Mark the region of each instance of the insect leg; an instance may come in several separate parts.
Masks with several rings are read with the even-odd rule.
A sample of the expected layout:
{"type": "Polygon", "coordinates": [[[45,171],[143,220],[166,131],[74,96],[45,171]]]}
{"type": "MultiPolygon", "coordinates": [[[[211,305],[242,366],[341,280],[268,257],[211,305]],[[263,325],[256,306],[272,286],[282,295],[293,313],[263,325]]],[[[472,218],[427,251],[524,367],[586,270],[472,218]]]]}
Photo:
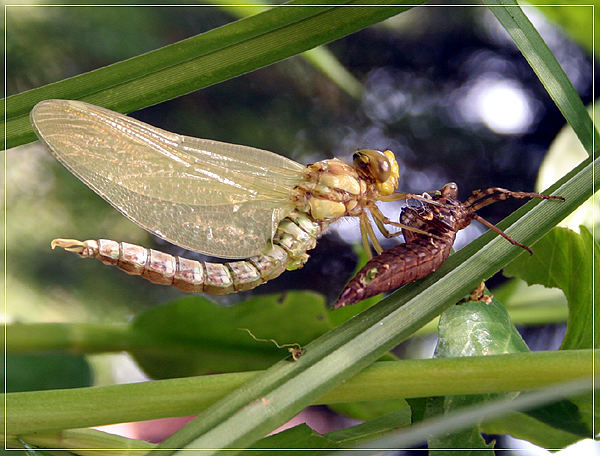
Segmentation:
{"type": "Polygon", "coordinates": [[[379,230],[383,236],[389,239],[395,237],[399,236],[403,233],[400,231],[394,233],[390,233],[387,229],[382,221],[378,218],[374,216],[373,219],[379,230]]]}
{"type": "MultiPolygon", "coordinates": [[[[374,219],[374,220],[378,220],[383,224],[387,224],[410,231],[438,239],[440,237],[433,234],[423,230],[404,224],[392,221],[385,216],[374,203],[369,205],[369,209],[374,219]]],[[[435,201],[429,201],[429,203],[433,203],[435,201]]],[[[385,237],[385,233],[381,232],[383,233],[385,237]]]]}
{"type": "MultiPolygon", "coordinates": [[[[442,207],[445,206],[444,203],[434,200],[426,193],[422,194],[404,193],[393,193],[389,195],[382,195],[378,197],[378,201],[387,202],[405,200],[409,200],[411,199],[420,201],[429,204],[442,207]]],[[[431,193],[437,193],[435,192],[428,192],[431,193]]],[[[436,192],[439,193],[439,191],[436,192]]]]}
{"type": "Polygon", "coordinates": [[[494,203],[497,201],[505,200],[509,198],[523,199],[524,198],[555,199],[564,200],[564,197],[559,196],[547,195],[530,192],[516,192],[498,187],[492,187],[487,189],[474,191],[471,197],[470,197],[464,202],[464,206],[466,207],[472,212],[494,203]],[[487,198],[484,198],[489,195],[492,195],[487,198]]]}
{"type": "Polygon", "coordinates": [[[360,221],[361,240],[363,248],[367,256],[368,260],[372,259],[373,256],[371,251],[371,247],[369,242],[368,231],[369,221],[367,217],[366,213],[362,213],[359,219],[360,221]]]}
{"type": "Polygon", "coordinates": [[[375,233],[371,224],[369,220],[366,211],[361,216],[361,222],[364,218],[364,227],[369,238],[374,248],[378,255],[383,251],[383,249],[376,237],[375,233]]]}
{"type": "Polygon", "coordinates": [[[473,214],[473,219],[478,221],[490,229],[494,231],[506,239],[512,244],[520,247],[528,251],[530,255],[533,255],[533,251],[528,247],[516,241],[494,225],[476,214],[473,214]]]}

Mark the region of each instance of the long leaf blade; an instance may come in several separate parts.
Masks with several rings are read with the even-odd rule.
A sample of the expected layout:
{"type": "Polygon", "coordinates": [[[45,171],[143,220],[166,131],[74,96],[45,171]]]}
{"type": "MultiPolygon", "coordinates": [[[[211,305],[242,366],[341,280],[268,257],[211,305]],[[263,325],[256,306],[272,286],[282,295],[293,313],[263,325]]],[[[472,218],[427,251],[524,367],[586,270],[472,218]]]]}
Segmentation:
{"type": "Polygon", "coordinates": [[[36,140],[29,122],[29,112],[38,101],[51,98],[77,99],[126,113],[164,101],[254,70],[339,38],[408,9],[408,6],[384,6],[389,4],[398,5],[409,1],[381,0],[370,2],[353,1],[349,2],[334,1],[328,6],[306,6],[306,1],[298,0],[279,8],[275,8],[139,56],[10,97],[2,101],[2,109],[6,106],[6,142],[8,148],[36,140]],[[375,6],[354,6],[369,3],[375,6]],[[345,6],[333,6],[345,2],[345,6]]]}
{"type": "Polygon", "coordinates": [[[581,100],[564,71],[538,32],[514,0],[505,0],[495,1],[485,0],[491,10],[511,36],[526,59],[567,121],[576,133],[579,139],[590,156],[595,156],[600,146],[599,136],[581,100]]]}

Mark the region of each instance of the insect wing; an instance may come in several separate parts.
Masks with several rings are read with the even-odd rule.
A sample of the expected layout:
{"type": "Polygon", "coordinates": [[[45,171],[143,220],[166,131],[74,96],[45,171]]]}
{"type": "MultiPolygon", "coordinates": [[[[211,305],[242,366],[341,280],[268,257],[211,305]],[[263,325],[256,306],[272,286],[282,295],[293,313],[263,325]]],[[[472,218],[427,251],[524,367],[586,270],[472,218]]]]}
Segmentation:
{"type": "Polygon", "coordinates": [[[304,178],[305,167],[282,156],[260,149],[179,135],[162,130],[118,113],[79,101],[48,100],[37,104],[31,112],[32,123],[38,136],[56,158],[75,175],[122,213],[145,229],[169,241],[185,248],[224,258],[245,258],[262,252],[271,240],[279,222],[293,209],[292,191],[304,178]]]}

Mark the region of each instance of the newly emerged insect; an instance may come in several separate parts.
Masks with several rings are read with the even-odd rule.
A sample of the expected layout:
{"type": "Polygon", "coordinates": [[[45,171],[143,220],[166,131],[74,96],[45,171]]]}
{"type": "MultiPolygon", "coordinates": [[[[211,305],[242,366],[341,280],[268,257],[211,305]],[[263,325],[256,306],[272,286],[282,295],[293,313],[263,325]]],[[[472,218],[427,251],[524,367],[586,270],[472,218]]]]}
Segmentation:
{"type": "Polygon", "coordinates": [[[515,192],[496,187],[475,191],[464,203],[457,200],[458,186],[454,183],[448,183],[437,193],[432,196],[432,201],[420,207],[407,207],[403,209],[400,219],[401,223],[425,231],[435,236],[429,236],[416,232],[403,229],[404,243],[396,246],[371,259],[347,285],[342,292],[334,308],[350,305],[377,294],[391,290],[426,276],[438,269],[448,257],[458,231],[467,227],[472,220],[476,220],[498,233],[513,244],[533,253],[530,248],[517,242],[493,225],[478,215],[476,211],[492,203],[509,198],[536,198],[565,200],[561,197],[527,192],[515,192]]]}
{"type": "Polygon", "coordinates": [[[140,275],[155,283],[174,286],[184,291],[224,294],[253,288],[279,275],[285,270],[301,267],[308,259],[307,251],[315,246],[317,238],[331,222],[345,216],[359,217],[363,244],[370,254],[369,239],[378,253],[382,250],[367,215],[371,214],[378,229],[387,237],[393,236],[384,225],[390,225],[427,235],[417,227],[390,221],[378,209],[375,201],[389,201],[421,197],[405,193],[394,193],[398,184],[398,166],[392,151],[361,150],[355,153],[353,164],[349,165],[337,159],[329,159],[305,166],[277,154],[249,147],[184,136],[165,131],[112,111],[79,101],[47,100],[37,104],[30,114],[35,132],[56,159],[76,176],[128,218],[155,235],[187,249],[222,258],[240,260],[223,263],[198,262],[131,244],[107,240],[91,240],[55,239],[51,244],[86,257],[96,257],[106,264],[115,265],[129,274],[140,275]]]}

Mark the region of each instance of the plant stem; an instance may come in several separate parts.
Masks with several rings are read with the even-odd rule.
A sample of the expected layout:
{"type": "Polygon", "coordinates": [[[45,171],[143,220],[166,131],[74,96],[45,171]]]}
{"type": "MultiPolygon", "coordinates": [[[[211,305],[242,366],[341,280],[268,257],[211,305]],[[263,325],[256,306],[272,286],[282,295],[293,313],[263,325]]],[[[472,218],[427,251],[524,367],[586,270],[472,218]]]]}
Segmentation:
{"type": "MultiPolygon", "coordinates": [[[[320,404],[418,397],[530,390],[556,383],[592,375],[592,354],[600,355],[600,350],[568,350],[560,351],[521,353],[481,357],[391,361],[378,362],[315,401],[320,404]]],[[[262,373],[257,371],[175,379],[129,384],[61,390],[12,393],[6,395],[7,411],[6,425],[8,435],[13,435],[116,423],[196,414],[262,373]]]]}

